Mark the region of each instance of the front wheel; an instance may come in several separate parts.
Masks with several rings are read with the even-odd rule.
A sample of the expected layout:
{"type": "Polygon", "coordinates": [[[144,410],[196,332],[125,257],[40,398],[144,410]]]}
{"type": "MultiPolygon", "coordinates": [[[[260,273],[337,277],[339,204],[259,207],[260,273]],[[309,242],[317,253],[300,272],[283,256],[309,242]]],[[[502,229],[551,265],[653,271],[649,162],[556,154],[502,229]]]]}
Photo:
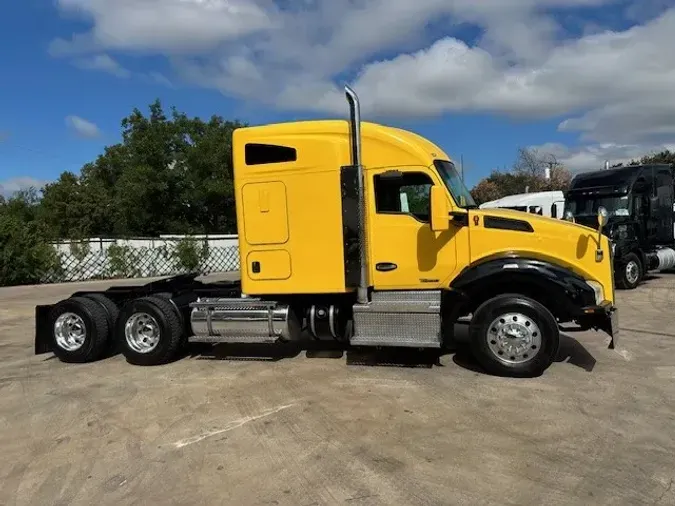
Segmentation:
{"type": "Polygon", "coordinates": [[[618,274],[618,286],[624,289],[633,289],[637,287],[642,280],[644,272],[639,257],[634,253],[629,253],[624,258],[622,262],[623,267],[618,274]]]}
{"type": "Polygon", "coordinates": [[[475,312],[470,325],[470,343],[475,358],[487,372],[500,376],[525,377],[538,377],[553,363],[559,347],[559,328],[556,320],[549,310],[537,301],[518,294],[504,294],[491,299],[483,303],[475,312]]]}

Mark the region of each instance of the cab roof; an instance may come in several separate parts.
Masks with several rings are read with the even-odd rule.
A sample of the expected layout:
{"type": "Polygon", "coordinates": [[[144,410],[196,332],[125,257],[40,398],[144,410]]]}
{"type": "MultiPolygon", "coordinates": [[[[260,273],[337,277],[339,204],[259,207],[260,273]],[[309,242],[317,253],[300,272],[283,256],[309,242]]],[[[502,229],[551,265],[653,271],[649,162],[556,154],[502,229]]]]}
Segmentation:
{"type": "Polygon", "coordinates": [[[600,190],[614,188],[625,187],[627,191],[645,170],[658,169],[663,169],[672,170],[671,166],[667,164],[648,164],[644,165],[633,165],[625,166],[603,170],[585,172],[577,174],[573,179],[568,193],[572,194],[577,191],[589,189],[596,189],[600,190]]]}
{"type": "MultiPolygon", "coordinates": [[[[436,159],[451,160],[449,156],[438,146],[429,140],[413,132],[372,122],[361,121],[361,130],[363,163],[366,168],[387,165],[394,165],[399,158],[404,165],[413,161],[418,164],[428,166],[436,159]],[[370,154],[374,151],[377,144],[385,145],[390,156],[371,158],[370,154]]],[[[298,141],[312,137],[338,136],[345,143],[349,144],[349,120],[306,120],[305,121],[285,122],[243,127],[234,131],[233,140],[235,154],[241,151],[246,143],[278,142],[291,146],[296,137],[298,141]]]]}

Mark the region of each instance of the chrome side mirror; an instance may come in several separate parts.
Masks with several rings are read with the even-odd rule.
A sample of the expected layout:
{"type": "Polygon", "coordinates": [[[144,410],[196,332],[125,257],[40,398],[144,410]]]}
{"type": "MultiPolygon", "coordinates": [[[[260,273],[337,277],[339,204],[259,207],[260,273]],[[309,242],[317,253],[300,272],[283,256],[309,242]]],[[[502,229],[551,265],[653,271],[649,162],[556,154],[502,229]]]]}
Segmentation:
{"type": "Polygon", "coordinates": [[[572,222],[574,222],[574,217],[572,211],[568,210],[564,213],[564,220],[572,222]]]}

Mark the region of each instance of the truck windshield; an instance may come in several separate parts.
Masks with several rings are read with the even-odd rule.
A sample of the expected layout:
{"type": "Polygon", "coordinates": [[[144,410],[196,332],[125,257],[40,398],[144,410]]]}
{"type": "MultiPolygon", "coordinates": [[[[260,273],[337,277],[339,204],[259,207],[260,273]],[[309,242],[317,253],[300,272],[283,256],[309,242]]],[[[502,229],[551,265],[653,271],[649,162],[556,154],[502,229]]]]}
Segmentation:
{"type": "Polygon", "coordinates": [[[581,216],[596,215],[600,206],[604,206],[610,216],[629,216],[629,203],[628,196],[600,196],[596,197],[580,196],[569,196],[566,205],[566,211],[570,211],[575,216],[581,216]]]}
{"type": "Polygon", "coordinates": [[[478,207],[456,170],[455,166],[452,162],[444,160],[435,160],[434,164],[455,202],[459,206],[466,209],[476,208],[478,207]]]}

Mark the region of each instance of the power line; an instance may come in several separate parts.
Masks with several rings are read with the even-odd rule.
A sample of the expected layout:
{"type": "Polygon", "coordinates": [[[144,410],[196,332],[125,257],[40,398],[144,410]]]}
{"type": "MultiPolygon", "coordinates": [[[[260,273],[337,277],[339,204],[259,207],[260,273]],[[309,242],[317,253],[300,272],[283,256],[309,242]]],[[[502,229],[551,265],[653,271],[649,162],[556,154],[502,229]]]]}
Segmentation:
{"type": "Polygon", "coordinates": [[[58,155],[22,145],[12,141],[8,141],[6,136],[5,138],[0,137],[0,148],[4,145],[9,145],[31,152],[41,155],[46,157],[55,159],[59,161],[66,161],[64,158],[58,155]]]}

